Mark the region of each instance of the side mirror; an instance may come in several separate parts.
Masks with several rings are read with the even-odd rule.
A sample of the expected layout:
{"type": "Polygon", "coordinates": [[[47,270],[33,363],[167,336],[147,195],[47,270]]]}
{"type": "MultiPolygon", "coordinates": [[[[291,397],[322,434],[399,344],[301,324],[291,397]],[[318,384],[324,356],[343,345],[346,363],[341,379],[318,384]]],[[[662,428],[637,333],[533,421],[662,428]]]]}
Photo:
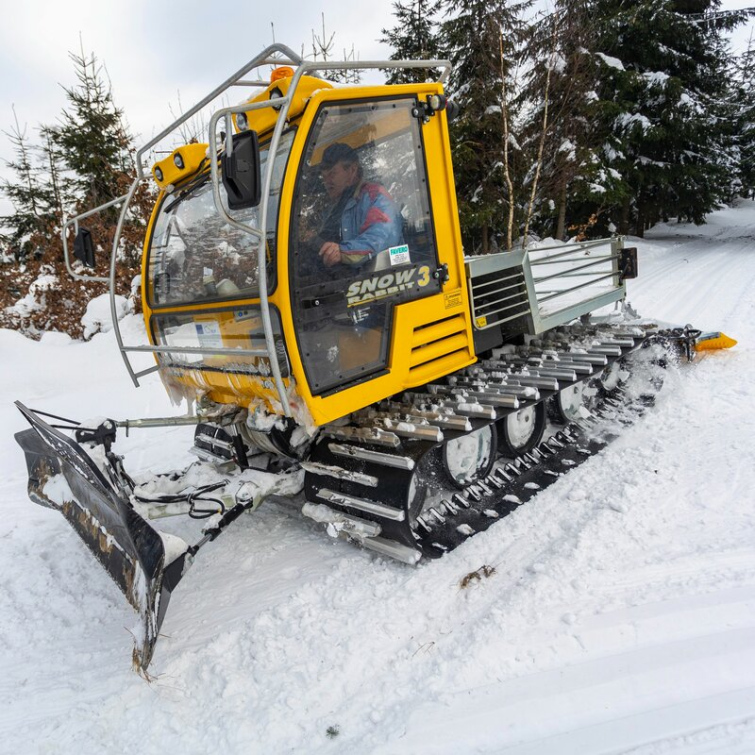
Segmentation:
{"type": "Polygon", "coordinates": [[[88,268],[95,268],[95,255],[94,244],[91,232],[85,228],[80,227],[76,235],[74,242],[74,257],[81,262],[88,268]]]}
{"type": "Polygon", "coordinates": [[[245,209],[258,206],[261,198],[261,176],[260,155],[257,131],[245,131],[233,136],[233,145],[231,155],[221,154],[221,168],[223,184],[227,192],[229,208],[233,210],[245,209]]]}

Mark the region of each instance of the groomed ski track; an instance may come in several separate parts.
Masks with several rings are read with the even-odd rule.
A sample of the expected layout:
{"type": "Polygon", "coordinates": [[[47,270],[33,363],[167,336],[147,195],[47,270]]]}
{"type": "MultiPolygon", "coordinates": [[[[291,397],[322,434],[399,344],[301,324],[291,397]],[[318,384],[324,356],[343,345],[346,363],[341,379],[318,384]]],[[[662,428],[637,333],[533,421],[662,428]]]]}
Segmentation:
{"type": "MultiPolygon", "coordinates": [[[[61,517],[27,501],[25,463],[12,433],[25,428],[11,401],[75,418],[159,416],[172,410],[157,378],[139,391],[130,387],[110,333],[81,345],[53,333],[35,344],[10,331],[0,331],[0,465],[0,753],[381,753],[674,754],[755,753],[755,222],[755,203],[747,201],[712,215],[705,227],[661,225],[639,241],[640,279],[630,282],[630,303],[645,316],[727,333],[740,341],[736,348],[670,372],[655,408],[614,443],[502,521],[438,561],[407,568],[329,538],[283,503],[264,506],[205,549],[175,592],[147,684],[129,669],[133,615],[120,594],[61,517]],[[461,589],[461,578],[486,564],[496,572],[461,589]]],[[[190,430],[134,432],[116,444],[130,471],[184,467],[189,461],[190,430]]],[[[162,525],[191,540],[195,524],[173,520],[162,525]]]]}

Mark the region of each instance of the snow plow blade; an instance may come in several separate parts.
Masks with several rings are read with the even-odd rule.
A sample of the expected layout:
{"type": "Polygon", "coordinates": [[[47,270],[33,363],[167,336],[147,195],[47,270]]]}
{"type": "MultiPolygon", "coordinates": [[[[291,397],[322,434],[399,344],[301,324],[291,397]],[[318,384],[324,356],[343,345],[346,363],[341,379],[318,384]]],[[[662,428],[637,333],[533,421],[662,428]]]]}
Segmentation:
{"type": "Polygon", "coordinates": [[[33,428],[15,434],[16,440],[25,452],[29,477],[28,492],[31,500],[41,505],[60,511],[123,592],[130,603],[140,616],[140,624],[135,632],[134,665],[139,670],[145,670],[150,662],[171,594],[190,564],[187,554],[188,546],[178,538],[170,537],[170,555],[166,553],[166,539],[135,511],[125,494],[116,488],[81,445],[48,424],[21,403],[15,403],[33,428]]]}

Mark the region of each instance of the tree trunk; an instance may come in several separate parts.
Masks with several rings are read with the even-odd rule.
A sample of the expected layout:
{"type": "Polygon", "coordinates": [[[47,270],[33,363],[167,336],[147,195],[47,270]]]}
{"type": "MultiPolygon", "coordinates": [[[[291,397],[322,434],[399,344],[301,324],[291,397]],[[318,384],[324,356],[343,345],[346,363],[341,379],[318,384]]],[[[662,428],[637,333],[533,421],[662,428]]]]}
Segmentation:
{"type": "Polygon", "coordinates": [[[619,229],[619,233],[622,235],[627,235],[629,231],[630,214],[631,206],[630,198],[626,197],[623,201],[619,229]]]}
{"type": "Polygon", "coordinates": [[[561,188],[559,197],[557,226],[555,236],[556,240],[565,240],[566,236],[566,230],[565,226],[566,222],[566,217],[567,189],[565,182],[561,188]]]}
{"type": "Polygon", "coordinates": [[[644,238],[645,225],[644,212],[642,208],[638,208],[637,217],[635,227],[635,235],[640,238],[644,238]]]}

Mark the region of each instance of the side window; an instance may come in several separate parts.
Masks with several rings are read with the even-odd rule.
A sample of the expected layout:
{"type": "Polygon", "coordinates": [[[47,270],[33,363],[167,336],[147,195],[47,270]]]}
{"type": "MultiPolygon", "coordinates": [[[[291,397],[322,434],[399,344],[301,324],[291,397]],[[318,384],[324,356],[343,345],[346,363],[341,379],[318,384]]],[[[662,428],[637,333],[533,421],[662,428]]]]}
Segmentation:
{"type": "Polygon", "coordinates": [[[386,367],[388,356],[388,337],[395,305],[440,291],[440,284],[433,274],[438,266],[419,122],[412,115],[413,98],[377,102],[331,104],[321,108],[307,142],[293,203],[290,241],[292,302],[301,351],[311,390],[316,394],[354,381],[386,367]]]}
{"type": "MultiPolygon", "coordinates": [[[[259,289],[258,242],[252,235],[232,226],[218,215],[213,199],[208,172],[164,199],[150,241],[148,273],[148,291],[152,307],[255,296],[259,289]]],[[[273,165],[273,173],[267,219],[266,238],[270,261],[274,258],[276,247],[276,229],[282,180],[294,134],[291,130],[282,137],[273,165]]],[[[233,211],[234,218],[251,227],[259,227],[259,208],[233,211]]],[[[267,164],[269,143],[260,149],[263,175],[267,164]]],[[[221,189],[221,197],[225,203],[225,192],[221,189]]],[[[271,263],[269,273],[275,268],[271,263]]]]}

